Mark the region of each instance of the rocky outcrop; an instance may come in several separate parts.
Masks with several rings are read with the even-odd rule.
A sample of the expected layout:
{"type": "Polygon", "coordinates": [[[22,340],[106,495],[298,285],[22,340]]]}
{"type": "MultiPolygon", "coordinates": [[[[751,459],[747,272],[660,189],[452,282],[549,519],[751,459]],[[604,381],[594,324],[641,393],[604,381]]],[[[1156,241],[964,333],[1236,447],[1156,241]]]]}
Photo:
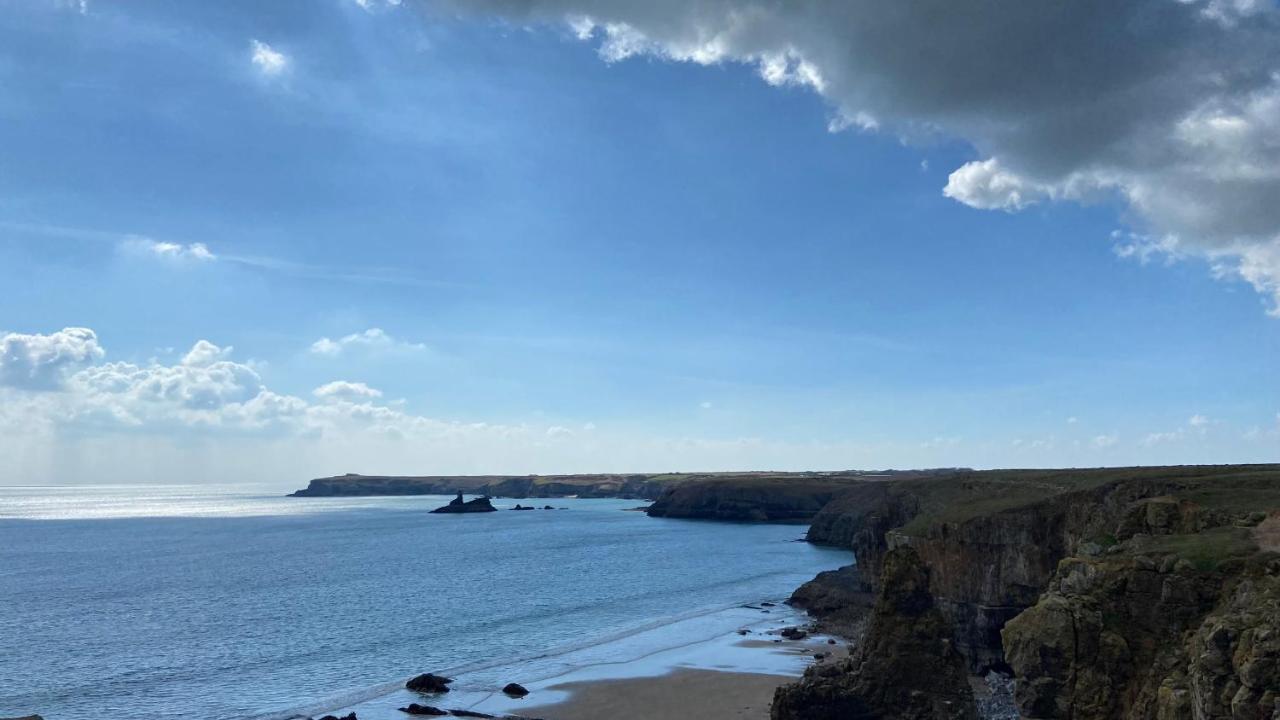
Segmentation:
{"type": "Polygon", "coordinates": [[[851,565],[832,571],[825,571],[795,590],[787,602],[791,605],[804,610],[817,619],[819,629],[855,640],[862,635],[866,620],[875,601],[871,583],[865,579],[857,565],[851,565]]]}
{"type": "Polygon", "coordinates": [[[487,496],[478,497],[468,501],[464,501],[462,493],[458,492],[457,496],[447,505],[435,509],[429,512],[447,514],[472,513],[484,513],[497,511],[487,496]]]}
{"type": "Polygon", "coordinates": [[[436,675],[432,673],[423,673],[407,681],[405,687],[410,690],[423,693],[434,694],[450,692],[448,685],[454,682],[452,678],[445,677],[436,675]]]}
{"type": "MultiPolygon", "coordinates": [[[[852,548],[865,580],[888,578],[880,569],[900,550],[911,549],[930,570],[930,594],[970,672],[1015,672],[1019,707],[1028,718],[1195,720],[1223,717],[1271,720],[1280,679],[1280,664],[1274,658],[1275,578],[1280,562],[1266,552],[1276,542],[1266,510],[1280,507],[1280,466],[1209,466],[1086,470],[957,472],[948,476],[855,486],[829,504],[814,520],[809,538],[852,548]]],[[[822,601],[836,584],[813,582],[799,593],[827,612],[840,612],[839,600],[822,601]]],[[[895,662],[891,647],[881,662],[895,662]]],[[[861,602],[851,593],[850,608],[861,602]]]]}
{"type": "Polygon", "coordinates": [[[963,659],[952,644],[950,625],[930,594],[930,572],[913,549],[902,547],[887,554],[883,564],[880,587],[865,639],[853,657],[836,663],[810,666],[801,681],[777,689],[771,711],[771,720],[850,720],[873,719],[931,720],[938,719],[976,720],[976,710],[963,659]]]}

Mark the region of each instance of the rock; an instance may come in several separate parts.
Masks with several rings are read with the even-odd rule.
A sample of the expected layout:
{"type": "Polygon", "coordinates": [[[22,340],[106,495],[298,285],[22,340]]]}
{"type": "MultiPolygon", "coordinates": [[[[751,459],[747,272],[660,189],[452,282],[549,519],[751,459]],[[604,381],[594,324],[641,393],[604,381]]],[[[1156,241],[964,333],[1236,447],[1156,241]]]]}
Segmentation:
{"type": "Polygon", "coordinates": [[[400,711],[411,715],[432,716],[447,716],[450,712],[431,706],[412,703],[406,707],[399,708],[400,711]]]}
{"type": "Polygon", "coordinates": [[[518,504],[512,509],[517,511],[528,510],[534,510],[535,508],[531,506],[525,506],[518,504]]]}
{"type": "Polygon", "coordinates": [[[464,501],[462,493],[459,491],[455,499],[451,501],[448,505],[432,510],[431,513],[471,513],[492,512],[496,511],[487,496],[478,497],[468,501],[464,501]]]}
{"type": "Polygon", "coordinates": [[[952,630],[931,596],[929,571],[913,548],[905,547],[893,549],[884,558],[878,596],[868,626],[867,635],[856,657],[811,666],[800,681],[777,689],[771,710],[771,720],[836,720],[886,718],[901,720],[977,720],[976,708],[963,659],[951,640],[952,630]]]}
{"type": "Polygon", "coordinates": [[[406,682],[406,688],[418,692],[435,694],[449,692],[448,685],[453,682],[453,679],[436,675],[432,673],[426,673],[415,677],[406,682]]]}
{"type": "Polygon", "coordinates": [[[789,640],[800,640],[805,638],[808,634],[807,632],[799,628],[793,627],[788,627],[780,631],[781,638],[782,637],[789,640]]]}
{"type": "Polygon", "coordinates": [[[517,697],[523,697],[529,694],[529,692],[525,687],[513,682],[503,687],[502,692],[508,696],[517,697]]]}
{"type": "Polygon", "coordinates": [[[759,604],[763,607],[775,607],[776,605],[775,603],[769,602],[763,602],[759,604]]]}
{"type": "Polygon", "coordinates": [[[0,720],[44,720],[41,715],[31,715],[12,718],[0,718],[0,720]]]}
{"type": "Polygon", "coordinates": [[[343,716],[339,717],[331,715],[322,716],[319,720],[357,720],[357,715],[353,712],[343,716]]]}
{"type": "Polygon", "coordinates": [[[552,506],[550,505],[546,505],[542,508],[545,510],[552,510],[556,509],[552,506]]]}
{"type": "Polygon", "coordinates": [[[497,716],[490,714],[475,711],[459,709],[454,709],[449,712],[454,716],[461,717],[484,718],[496,718],[497,716]]]}

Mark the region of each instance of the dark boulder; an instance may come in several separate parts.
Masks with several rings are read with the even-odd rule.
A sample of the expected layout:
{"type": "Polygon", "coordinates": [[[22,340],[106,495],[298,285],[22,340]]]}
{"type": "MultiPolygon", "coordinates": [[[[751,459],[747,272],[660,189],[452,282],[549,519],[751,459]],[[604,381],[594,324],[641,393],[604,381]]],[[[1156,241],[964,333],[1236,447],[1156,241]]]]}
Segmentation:
{"type": "Polygon", "coordinates": [[[788,627],[779,632],[783,638],[790,640],[800,640],[805,638],[808,634],[806,631],[795,627],[788,627]]]}
{"type": "Polygon", "coordinates": [[[430,673],[425,673],[410,679],[406,684],[406,688],[417,692],[430,693],[443,693],[449,691],[448,685],[454,681],[450,678],[440,676],[430,673]]]}
{"type": "Polygon", "coordinates": [[[506,685],[502,690],[503,693],[513,697],[523,697],[529,694],[529,691],[524,687],[519,684],[513,682],[506,685]]]}
{"type": "Polygon", "coordinates": [[[357,720],[357,715],[353,712],[346,715],[339,717],[331,715],[325,715],[318,720],[357,720]]]}
{"type": "Polygon", "coordinates": [[[531,506],[524,506],[520,504],[516,504],[518,505],[511,509],[519,511],[524,510],[534,510],[535,508],[531,506]]]}
{"type": "Polygon", "coordinates": [[[449,715],[448,711],[443,710],[435,707],[416,703],[412,703],[406,707],[399,708],[400,711],[411,715],[430,716],[444,716],[449,715]]]}
{"type": "Polygon", "coordinates": [[[456,709],[451,711],[451,715],[459,717],[486,718],[496,718],[497,716],[485,713],[467,710],[462,710],[456,709]]]}

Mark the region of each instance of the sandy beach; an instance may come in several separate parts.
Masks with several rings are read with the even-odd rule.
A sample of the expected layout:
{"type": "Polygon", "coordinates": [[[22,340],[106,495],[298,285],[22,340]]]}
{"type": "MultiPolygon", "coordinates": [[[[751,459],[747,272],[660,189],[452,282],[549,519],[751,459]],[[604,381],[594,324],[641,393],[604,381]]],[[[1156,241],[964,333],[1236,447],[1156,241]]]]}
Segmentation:
{"type": "Polygon", "coordinates": [[[657,718],[700,720],[767,720],[774,691],[778,686],[796,680],[791,676],[695,669],[678,669],[664,676],[568,683],[554,686],[550,689],[570,692],[570,697],[564,702],[524,709],[525,714],[547,720],[650,720],[657,718]]]}

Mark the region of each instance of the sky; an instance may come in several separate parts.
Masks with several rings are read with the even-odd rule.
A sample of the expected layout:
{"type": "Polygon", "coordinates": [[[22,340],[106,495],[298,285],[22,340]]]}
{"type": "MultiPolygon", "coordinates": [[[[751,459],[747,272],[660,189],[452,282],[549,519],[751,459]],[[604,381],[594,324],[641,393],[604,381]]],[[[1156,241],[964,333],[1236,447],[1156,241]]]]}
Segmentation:
{"type": "Polygon", "coordinates": [[[1280,6],[1268,0],[1085,0],[1069,3],[687,0],[328,0],[192,3],[139,0],[0,0],[0,485],[254,481],[292,488],[321,475],[1054,466],[1280,461],[1280,6]]]}

